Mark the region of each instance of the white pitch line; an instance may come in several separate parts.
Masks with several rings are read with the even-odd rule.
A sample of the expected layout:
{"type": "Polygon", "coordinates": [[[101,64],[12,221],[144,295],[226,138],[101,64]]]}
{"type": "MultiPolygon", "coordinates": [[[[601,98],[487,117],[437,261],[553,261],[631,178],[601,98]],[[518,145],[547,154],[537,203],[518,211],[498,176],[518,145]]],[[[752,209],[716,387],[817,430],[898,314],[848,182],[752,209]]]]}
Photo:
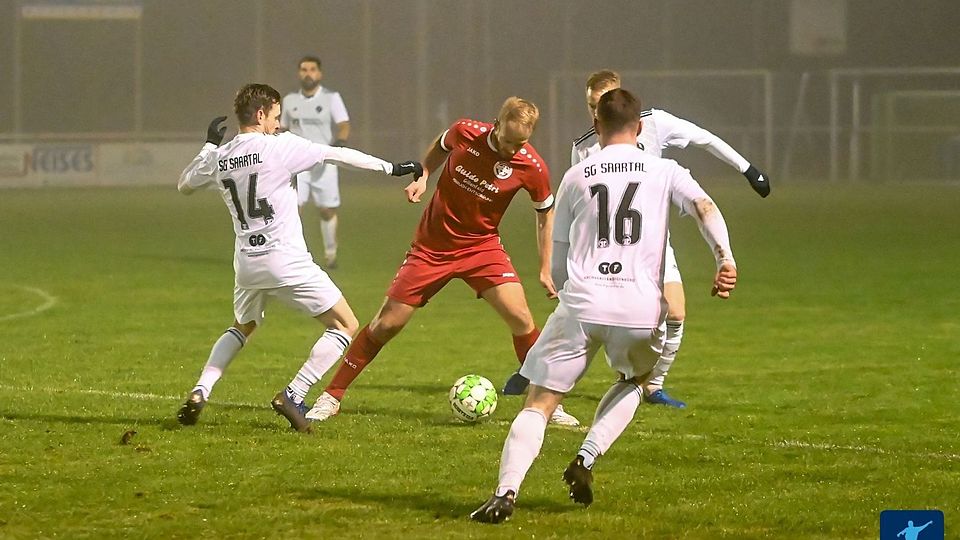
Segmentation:
{"type": "MultiPolygon", "coordinates": [[[[867,454],[898,456],[906,456],[949,461],[960,461],[960,454],[933,452],[902,452],[876,447],[857,445],[840,445],[829,443],[812,443],[794,440],[784,440],[776,442],[766,442],[761,444],[775,449],[792,448],[807,450],[834,451],[846,451],[867,454]]],[[[31,392],[91,395],[117,397],[140,400],[179,401],[183,396],[135,392],[125,392],[96,389],[54,389],[0,385],[0,389],[19,392],[31,392]]],[[[666,438],[710,441],[710,436],[699,434],[674,434],[659,432],[639,431],[640,434],[666,438]]],[[[258,403],[216,400],[216,403],[230,407],[267,408],[267,403],[258,403]]],[[[757,444],[753,441],[738,439],[724,439],[724,441],[736,444],[757,444]]],[[[506,425],[508,421],[501,420],[494,422],[506,425]]]]}
{"type": "Polygon", "coordinates": [[[830,443],[809,443],[801,441],[789,440],[777,442],[774,446],[782,448],[790,448],[811,449],[831,451],[849,451],[863,453],[873,453],[881,455],[898,455],[902,454],[916,457],[941,459],[950,460],[960,460],[960,454],[932,452],[897,452],[876,447],[857,445],[838,445],[830,443]]]}
{"type": "MultiPolygon", "coordinates": [[[[155,394],[151,393],[128,392],[94,389],[53,389],[29,387],[20,387],[5,385],[0,385],[0,390],[7,390],[21,392],[39,392],[49,394],[68,394],[91,395],[116,397],[139,400],[170,401],[181,401],[185,396],[155,394]]],[[[260,403],[225,401],[216,400],[216,404],[235,407],[266,407],[268,402],[260,403]]]]}
{"type": "Polygon", "coordinates": [[[38,307],[29,310],[0,316],[0,322],[36,315],[52,308],[57,303],[58,299],[43,290],[38,288],[28,286],[8,284],[7,286],[27,291],[35,294],[43,300],[43,304],[38,307]]]}

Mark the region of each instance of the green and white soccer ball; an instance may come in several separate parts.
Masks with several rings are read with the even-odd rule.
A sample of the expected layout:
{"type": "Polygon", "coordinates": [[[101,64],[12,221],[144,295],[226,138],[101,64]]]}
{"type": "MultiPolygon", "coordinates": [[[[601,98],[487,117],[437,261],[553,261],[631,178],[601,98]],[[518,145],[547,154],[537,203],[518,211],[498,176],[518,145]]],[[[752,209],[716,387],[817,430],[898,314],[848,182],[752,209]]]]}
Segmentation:
{"type": "Polygon", "coordinates": [[[490,380],[480,375],[470,374],[460,378],[454,383],[449,392],[449,402],[454,415],[462,421],[469,423],[476,422],[490,416],[496,409],[498,397],[496,389],[490,380]]]}

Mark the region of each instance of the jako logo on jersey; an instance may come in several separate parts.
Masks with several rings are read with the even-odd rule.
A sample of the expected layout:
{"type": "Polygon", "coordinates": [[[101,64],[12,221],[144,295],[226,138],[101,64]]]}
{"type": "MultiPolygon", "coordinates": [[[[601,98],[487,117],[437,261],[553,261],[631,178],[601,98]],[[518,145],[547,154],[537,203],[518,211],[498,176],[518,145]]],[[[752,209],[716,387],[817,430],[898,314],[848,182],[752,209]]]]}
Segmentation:
{"type": "Polygon", "coordinates": [[[494,167],[494,172],[495,176],[499,179],[504,180],[508,178],[512,175],[513,170],[509,163],[502,161],[498,161],[494,167]]]}
{"type": "Polygon", "coordinates": [[[599,272],[604,275],[613,274],[619,274],[623,268],[621,263],[617,262],[608,263],[606,262],[601,262],[598,267],[599,272]]]}
{"type": "Polygon", "coordinates": [[[477,157],[481,157],[479,156],[481,155],[479,151],[471,147],[467,147],[466,150],[473,155],[477,157]]]}

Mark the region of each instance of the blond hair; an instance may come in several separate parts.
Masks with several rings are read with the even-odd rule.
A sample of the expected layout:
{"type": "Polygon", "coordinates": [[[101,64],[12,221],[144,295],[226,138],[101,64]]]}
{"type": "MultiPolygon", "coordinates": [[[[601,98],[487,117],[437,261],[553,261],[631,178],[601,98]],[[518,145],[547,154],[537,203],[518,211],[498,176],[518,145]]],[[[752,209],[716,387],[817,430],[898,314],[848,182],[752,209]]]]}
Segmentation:
{"type": "Polygon", "coordinates": [[[506,99],[501,108],[497,118],[501,124],[505,123],[509,121],[514,121],[522,125],[528,126],[533,130],[539,118],[539,111],[536,105],[532,102],[516,96],[513,96],[506,99]]]}
{"type": "Polygon", "coordinates": [[[592,92],[604,88],[612,86],[616,87],[620,87],[621,81],[619,74],[616,72],[608,69],[604,69],[591,74],[587,81],[586,86],[587,90],[592,92]]]}

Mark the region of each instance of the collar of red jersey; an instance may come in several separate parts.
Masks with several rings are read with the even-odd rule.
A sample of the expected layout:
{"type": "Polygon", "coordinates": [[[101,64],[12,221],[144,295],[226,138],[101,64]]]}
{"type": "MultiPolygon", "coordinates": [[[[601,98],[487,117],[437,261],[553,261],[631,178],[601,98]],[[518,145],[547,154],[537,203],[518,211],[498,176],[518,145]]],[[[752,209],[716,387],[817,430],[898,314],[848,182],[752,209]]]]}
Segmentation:
{"type": "Polygon", "coordinates": [[[497,153],[499,153],[498,149],[496,148],[492,142],[492,131],[487,134],[486,140],[488,145],[490,149],[497,153]]]}

